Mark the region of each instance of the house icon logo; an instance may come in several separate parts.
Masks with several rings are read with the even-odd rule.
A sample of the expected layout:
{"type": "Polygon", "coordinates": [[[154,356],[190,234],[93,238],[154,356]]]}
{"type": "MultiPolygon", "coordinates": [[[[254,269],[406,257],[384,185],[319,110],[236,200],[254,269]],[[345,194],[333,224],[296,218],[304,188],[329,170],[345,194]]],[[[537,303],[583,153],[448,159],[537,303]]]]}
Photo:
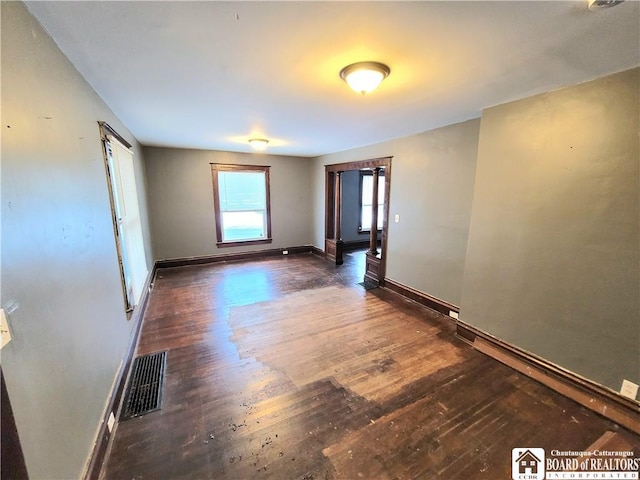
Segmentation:
{"type": "Polygon", "coordinates": [[[516,448],[512,449],[512,480],[544,480],[545,476],[545,451],[541,448],[528,448],[516,448]]]}

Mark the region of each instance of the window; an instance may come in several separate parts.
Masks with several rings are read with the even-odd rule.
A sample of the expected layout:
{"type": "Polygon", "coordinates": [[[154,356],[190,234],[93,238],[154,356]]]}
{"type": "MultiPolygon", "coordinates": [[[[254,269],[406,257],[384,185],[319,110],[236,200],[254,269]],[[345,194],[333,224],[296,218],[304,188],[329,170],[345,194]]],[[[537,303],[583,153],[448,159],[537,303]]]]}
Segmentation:
{"type": "MultiPolygon", "coordinates": [[[[372,172],[366,171],[360,171],[360,190],[361,194],[360,199],[361,203],[360,232],[366,232],[371,230],[372,217],[371,219],[372,211],[373,181],[373,176],[372,172]]],[[[381,230],[383,225],[384,209],[385,181],[384,172],[381,171],[378,178],[378,208],[377,229],[381,230]]]]}
{"type": "Polygon", "coordinates": [[[271,231],[269,183],[269,166],[249,166],[212,164],[212,168],[217,244],[219,246],[229,246],[245,244],[271,243],[271,231]]]}
{"type": "Polygon", "coordinates": [[[148,275],[148,270],[139,209],[138,198],[135,176],[133,152],[130,145],[107,124],[101,121],[100,125],[103,142],[107,175],[109,184],[116,245],[120,264],[120,270],[125,300],[126,310],[131,311],[141,298],[148,275]]]}

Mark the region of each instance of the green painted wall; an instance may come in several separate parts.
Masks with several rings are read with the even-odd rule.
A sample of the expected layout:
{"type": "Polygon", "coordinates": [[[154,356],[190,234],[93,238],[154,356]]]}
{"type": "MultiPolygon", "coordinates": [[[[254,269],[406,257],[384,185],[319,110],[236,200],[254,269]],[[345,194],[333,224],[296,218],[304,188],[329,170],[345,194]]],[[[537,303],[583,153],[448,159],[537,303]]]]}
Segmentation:
{"type": "MultiPolygon", "coordinates": [[[[1,131],[2,275],[0,298],[3,306],[18,305],[10,317],[14,340],[2,349],[2,365],[30,479],[67,479],[80,477],[93,445],[106,403],[134,326],[125,315],[98,120],[106,121],[134,145],[136,141],[63,55],[21,2],[1,3],[2,119],[1,131]]],[[[135,146],[136,173],[149,268],[151,257],[146,212],[144,172],[140,148],[135,146]]]]}
{"type": "Polygon", "coordinates": [[[324,249],[324,165],[392,156],[387,269],[386,277],[456,305],[460,305],[460,300],[471,210],[480,119],[468,121],[378,144],[319,157],[315,160],[313,173],[314,229],[314,245],[324,249]],[[396,213],[400,222],[394,222],[396,213]]]}
{"type": "Polygon", "coordinates": [[[145,147],[145,154],[149,199],[149,213],[152,231],[152,240],[156,259],[164,259],[200,256],[307,245],[311,244],[311,205],[309,192],[311,167],[311,161],[305,158],[258,154],[171,148],[145,147]],[[273,243],[264,245],[229,247],[217,248],[216,243],[214,206],[211,168],[210,163],[223,163],[245,165],[270,165],[270,182],[272,231],[273,243]]]}
{"type": "Polygon", "coordinates": [[[640,160],[640,69],[635,69],[586,83],[485,110],[482,117],[474,198],[462,298],[461,320],[613,390],[619,390],[623,377],[640,384],[640,200],[639,196],[640,160]]]}

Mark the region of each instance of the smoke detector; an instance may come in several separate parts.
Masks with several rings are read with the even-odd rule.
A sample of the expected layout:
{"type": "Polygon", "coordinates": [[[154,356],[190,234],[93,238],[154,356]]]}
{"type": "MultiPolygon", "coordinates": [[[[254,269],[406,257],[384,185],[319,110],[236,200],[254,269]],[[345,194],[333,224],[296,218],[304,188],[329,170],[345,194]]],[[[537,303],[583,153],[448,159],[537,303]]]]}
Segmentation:
{"type": "Polygon", "coordinates": [[[589,0],[588,6],[589,10],[598,10],[611,7],[618,5],[625,0],[589,0]]]}

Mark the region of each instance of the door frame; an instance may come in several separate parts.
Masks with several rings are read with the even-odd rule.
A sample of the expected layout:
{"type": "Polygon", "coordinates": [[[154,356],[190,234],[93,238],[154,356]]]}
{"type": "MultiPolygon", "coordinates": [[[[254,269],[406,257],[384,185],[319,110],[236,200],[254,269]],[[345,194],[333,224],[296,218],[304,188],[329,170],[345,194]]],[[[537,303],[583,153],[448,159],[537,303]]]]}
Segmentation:
{"type": "Polygon", "coordinates": [[[335,245],[340,239],[335,238],[335,230],[336,216],[341,209],[342,195],[336,193],[336,177],[339,172],[379,168],[385,168],[385,182],[384,211],[381,238],[381,245],[380,264],[378,274],[378,283],[383,287],[386,270],[386,265],[388,246],[388,233],[391,177],[392,163],[392,156],[388,156],[365,160],[326,165],[325,166],[325,255],[334,255],[337,265],[342,263],[341,257],[342,253],[340,249],[335,250],[335,245]],[[327,251],[333,249],[332,253],[327,251]]]}

